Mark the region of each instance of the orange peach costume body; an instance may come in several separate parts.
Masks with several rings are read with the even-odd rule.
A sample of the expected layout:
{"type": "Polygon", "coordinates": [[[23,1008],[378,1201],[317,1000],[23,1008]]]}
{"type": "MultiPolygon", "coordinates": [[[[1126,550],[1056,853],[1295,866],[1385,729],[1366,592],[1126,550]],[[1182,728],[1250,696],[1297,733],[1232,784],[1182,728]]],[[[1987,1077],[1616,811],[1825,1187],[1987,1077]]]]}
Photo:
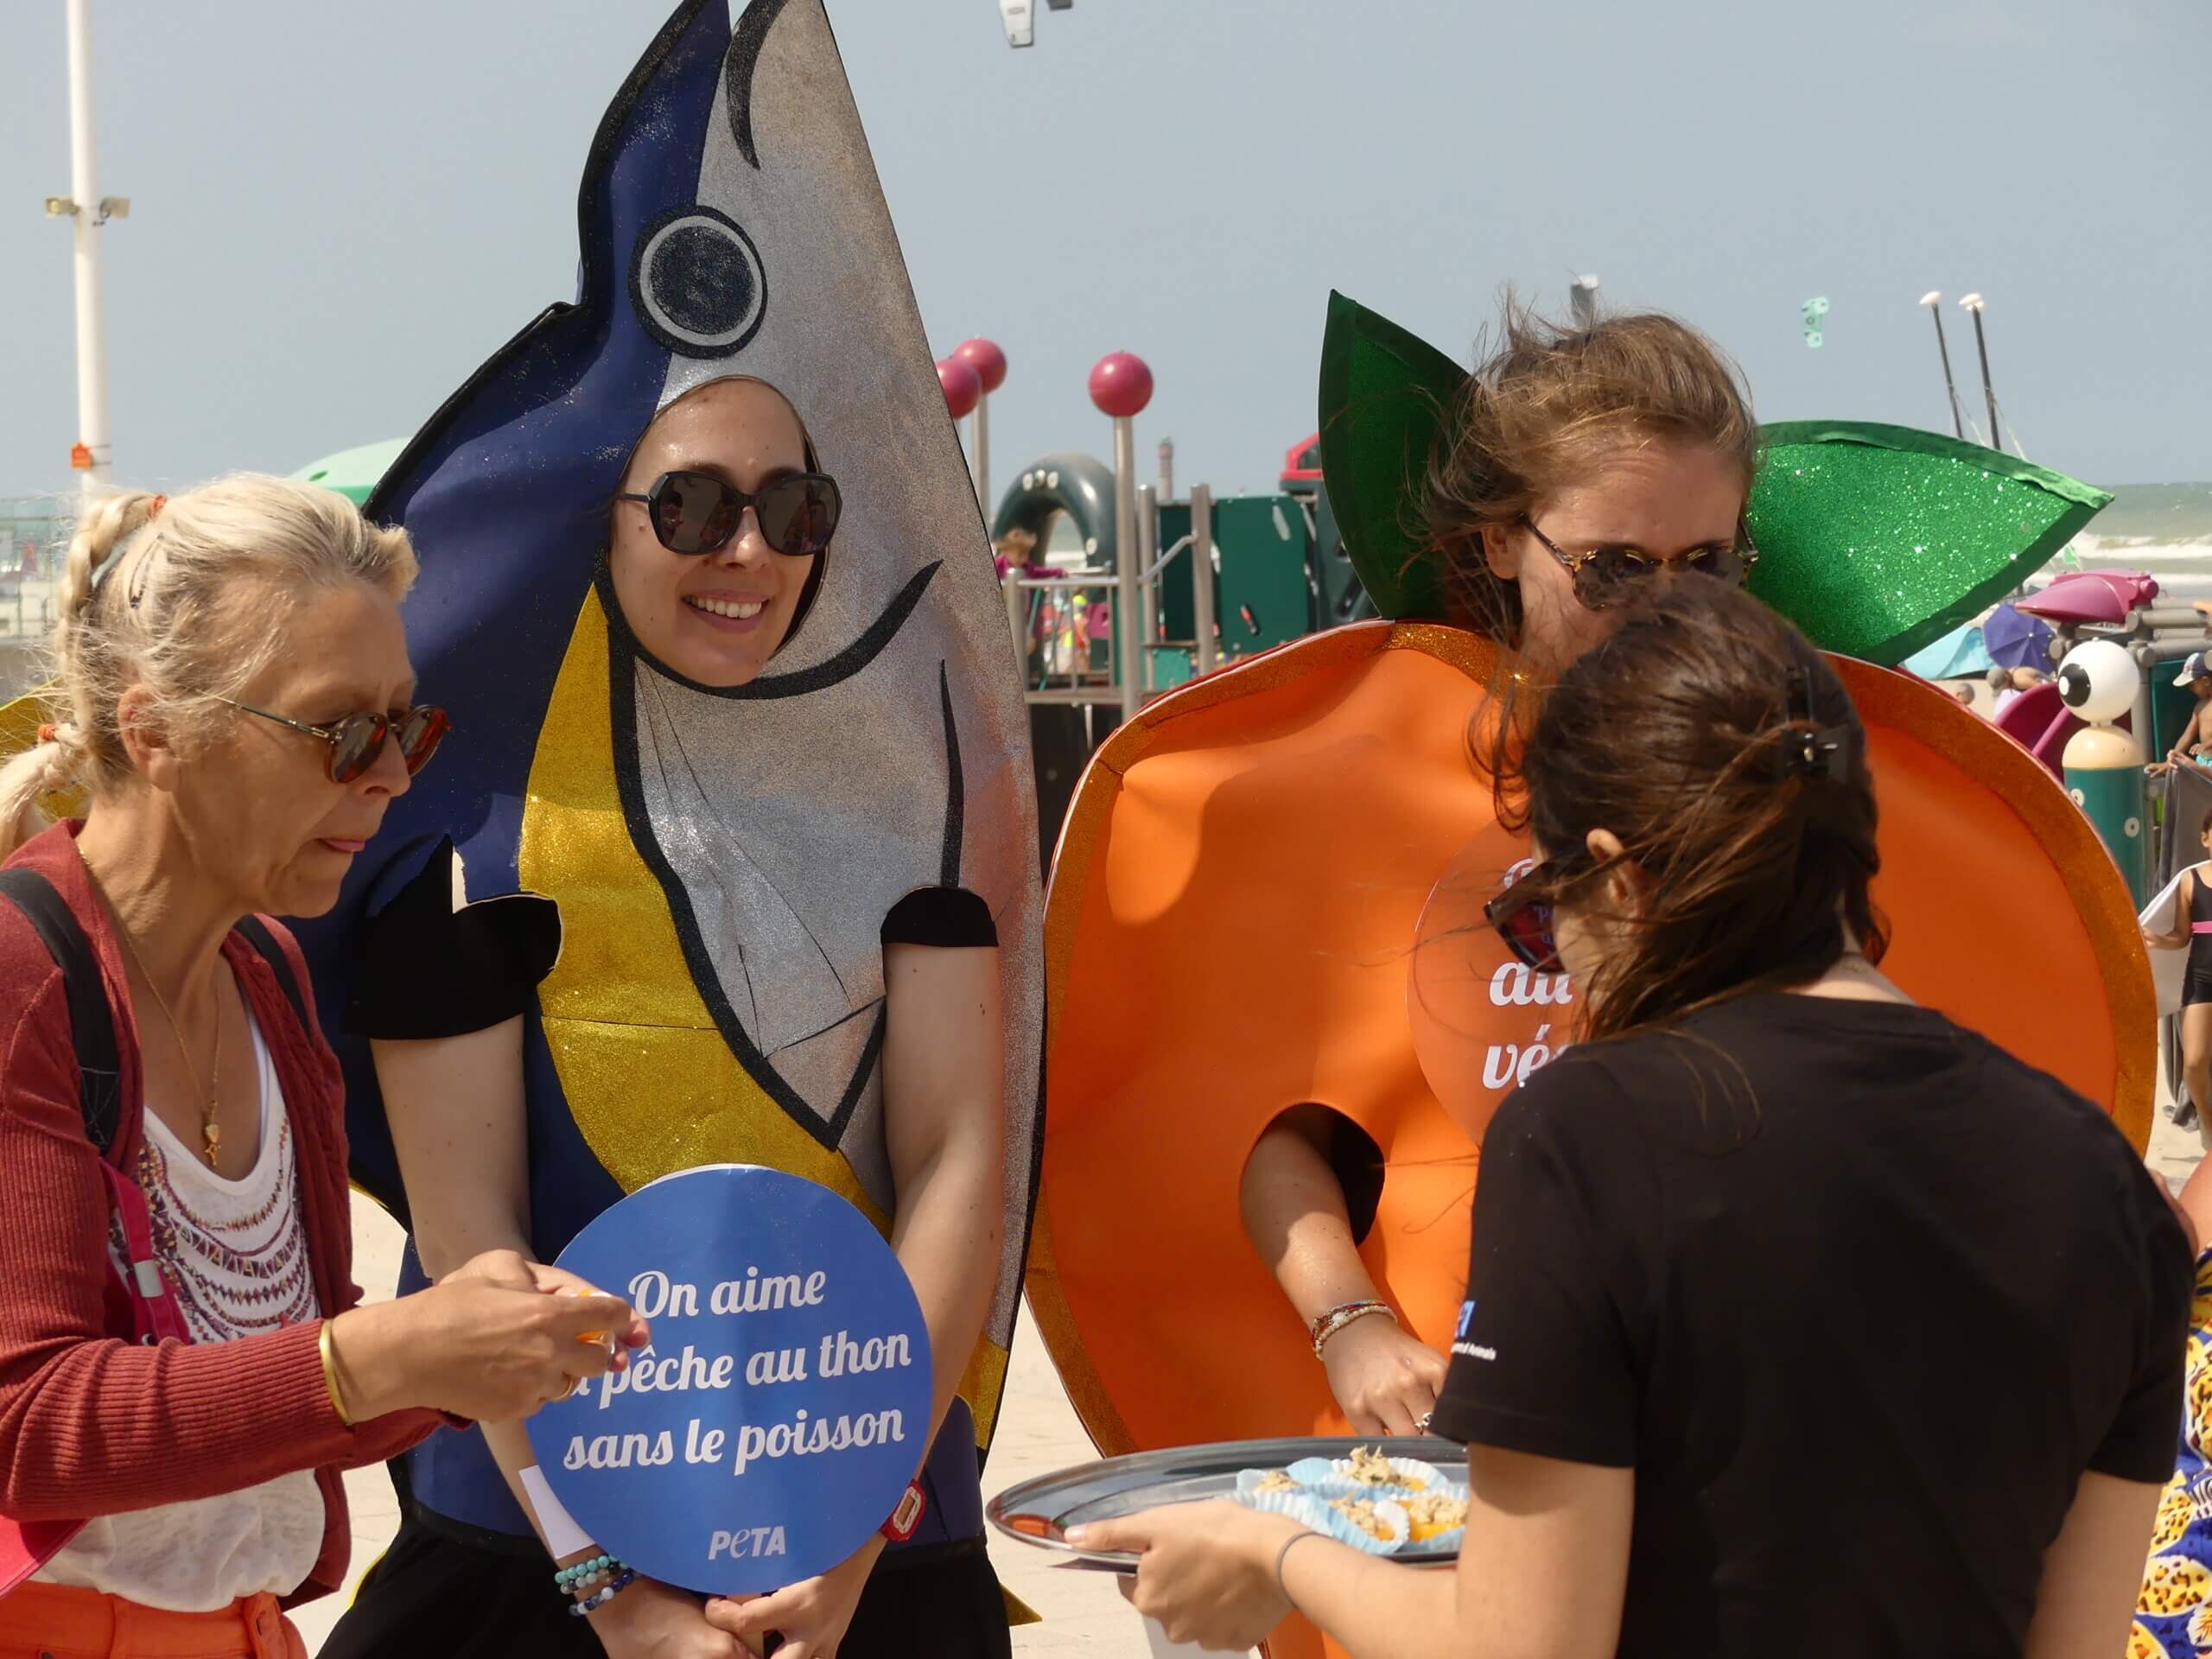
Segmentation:
{"type": "MultiPolygon", "coordinates": [[[[1047,907],[1047,1137],[1027,1290],[1052,1356],[1085,1427],[1103,1453],[1257,1437],[1346,1433],[1302,1325],[1241,1230],[1238,1187],[1248,1154],[1276,1115],[1304,1102],[1332,1106],[1366,1130],[1383,1153],[1387,1179],[1362,1258],[1409,1331],[1443,1349],[1461,1297],[1480,1132],[1504,1092],[1571,1037],[1573,988],[1522,969],[1479,923],[1480,906],[1528,850],[1501,826],[1466,755],[1469,725],[1501,667],[1498,646],[1429,621],[1381,620],[1319,634],[1186,686],[1150,705],[1099,749],[1063,830],[1047,907]]],[[[1933,687],[1889,669],[1836,658],[1866,725],[1880,810],[1883,868],[1873,893],[1896,934],[1885,967],[1910,994],[2047,1070],[2112,1112],[2139,1147],[2147,1136],[2155,1073],[2153,994],[2127,888],[2085,818],[2028,753],[1933,687]]],[[[1276,1659],[1324,1651],[1311,1628],[1293,1620],[1270,1643],[1276,1659]]],[[[1929,633],[1923,618],[1885,643],[1902,657],[1929,633]]]]}

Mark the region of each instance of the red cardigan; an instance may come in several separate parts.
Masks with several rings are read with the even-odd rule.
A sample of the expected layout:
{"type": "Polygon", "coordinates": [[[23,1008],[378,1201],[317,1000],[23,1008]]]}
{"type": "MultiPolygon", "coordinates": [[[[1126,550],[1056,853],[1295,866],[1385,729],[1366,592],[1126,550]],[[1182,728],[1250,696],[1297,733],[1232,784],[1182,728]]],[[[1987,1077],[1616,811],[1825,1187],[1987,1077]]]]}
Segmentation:
{"type": "MultiPolygon", "coordinates": [[[[10,1026],[0,1051],[0,1512],[20,1520],[85,1518],[236,1491],[289,1472],[313,1468],[327,1508],[322,1549],[295,1604],[337,1589],[348,1563],[350,1533],[340,1471],[389,1459],[446,1421],[433,1411],[402,1411],[347,1429],[331,1406],[319,1357],[320,1320],[219,1344],[134,1344],[129,1302],[108,1256],[109,1197],[79,1114],[77,1067],[62,976],[26,918],[11,905],[0,902],[0,1005],[10,1026]]],[[[299,1192],[316,1297],[327,1317],[355,1306],[362,1293],[352,1281],[346,1146],[339,1065],[318,1028],[302,1029],[270,967],[234,932],[223,951],[270,1052],[296,1138],[299,1192]]],[[[123,1170],[132,1168],[144,1131],[140,1052],[118,939],[76,850],[73,825],[57,825],[6,861],[44,874],[67,904],[97,953],[114,1019],[121,1073],[121,1119],[110,1158],[123,1170]]],[[[306,963],[287,931],[271,925],[305,996],[306,963]]]]}

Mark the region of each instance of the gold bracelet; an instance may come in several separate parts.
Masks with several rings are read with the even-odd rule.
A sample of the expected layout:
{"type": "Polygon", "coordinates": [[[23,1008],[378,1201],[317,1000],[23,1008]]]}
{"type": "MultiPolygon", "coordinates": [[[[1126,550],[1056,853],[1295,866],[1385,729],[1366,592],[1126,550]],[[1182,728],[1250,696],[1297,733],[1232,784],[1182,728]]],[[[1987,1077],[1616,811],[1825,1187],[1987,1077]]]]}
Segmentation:
{"type": "Polygon", "coordinates": [[[1383,1302],[1369,1300],[1344,1304],[1332,1309],[1311,1322],[1308,1328],[1314,1354],[1320,1359],[1328,1342],[1347,1325],[1373,1314],[1389,1318],[1394,1324],[1400,1323],[1395,1312],[1383,1302]]]}
{"type": "Polygon", "coordinates": [[[330,1401],[341,1425],[349,1428],[354,1427],[353,1420],[347,1412],[342,1399],[332,1338],[333,1321],[327,1319],[321,1325],[319,1336],[319,1350],[323,1376],[330,1401]]]}

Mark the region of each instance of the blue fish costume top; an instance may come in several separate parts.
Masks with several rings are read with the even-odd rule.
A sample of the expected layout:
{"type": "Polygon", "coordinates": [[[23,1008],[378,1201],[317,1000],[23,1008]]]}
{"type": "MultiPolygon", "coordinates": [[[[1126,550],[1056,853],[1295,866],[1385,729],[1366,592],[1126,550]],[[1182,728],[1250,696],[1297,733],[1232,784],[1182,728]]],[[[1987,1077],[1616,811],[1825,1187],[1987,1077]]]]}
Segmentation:
{"type": "MultiPolygon", "coordinates": [[[[671,1171],[720,1161],[770,1165],[831,1186],[887,1232],[893,1207],[879,1065],[886,1017],[880,926],[902,898],[925,888],[963,888],[988,907],[1001,952],[1007,1120],[1002,1261],[986,1331],[926,1470],[932,1501],[916,1546],[979,1533],[978,1471],[1002,1387],[1035,1186],[1042,1023],[1041,906],[1025,712],[986,535],[821,0],[750,0],[732,23],[725,0],[685,0],[616,94],[591,146],[580,194],[581,281],[576,302],[549,307],[461,386],[395,461],[365,511],[410,530],[423,565],[405,618],[425,693],[450,709],[457,735],[391,812],[331,915],[302,930],[325,1007],[394,997],[365,984],[364,944],[397,902],[449,904],[455,918],[489,921],[503,900],[465,906],[465,894],[544,894],[559,903],[559,956],[524,1015],[531,1248],[544,1261],[623,1194],[671,1171]],[[790,402],[844,506],[791,635],[759,677],[734,689],[699,685],[653,658],[625,625],[606,569],[609,510],[633,448],[656,413],[698,385],[733,375],[767,381],[790,402]]],[[[467,1536],[529,1531],[479,1434],[443,1433],[409,1455],[414,1500],[467,1536]]],[[[340,1033],[358,1183],[405,1219],[404,1197],[365,1039],[340,1033]]],[[[403,1289],[423,1282],[410,1248],[403,1289]]]]}

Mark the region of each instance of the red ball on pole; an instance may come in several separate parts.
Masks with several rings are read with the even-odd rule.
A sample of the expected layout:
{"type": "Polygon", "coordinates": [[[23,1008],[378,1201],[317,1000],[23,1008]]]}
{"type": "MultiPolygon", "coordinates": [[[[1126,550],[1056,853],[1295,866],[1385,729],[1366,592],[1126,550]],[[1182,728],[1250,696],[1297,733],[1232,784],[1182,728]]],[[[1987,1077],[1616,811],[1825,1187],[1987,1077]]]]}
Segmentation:
{"type": "Polygon", "coordinates": [[[949,412],[954,420],[964,419],[974,409],[985,391],[982,380],[974,367],[956,357],[938,360],[937,368],[949,412]]]}
{"type": "Polygon", "coordinates": [[[1088,384],[1090,395],[1095,405],[1103,412],[1116,419],[1132,418],[1146,408],[1154,392],[1154,380],[1148,366],[1133,353],[1116,352],[1100,359],[1090,372],[1088,384]]]}
{"type": "Polygon", "coordinates": [[[953,356],[976,371],[980,378],[982,390],[985,394],[995,393],[1004,382],[1007,371],[1007,361],[1005,353],[996,344],[986,339],[974,338],[957,347],[953,356]]]}

